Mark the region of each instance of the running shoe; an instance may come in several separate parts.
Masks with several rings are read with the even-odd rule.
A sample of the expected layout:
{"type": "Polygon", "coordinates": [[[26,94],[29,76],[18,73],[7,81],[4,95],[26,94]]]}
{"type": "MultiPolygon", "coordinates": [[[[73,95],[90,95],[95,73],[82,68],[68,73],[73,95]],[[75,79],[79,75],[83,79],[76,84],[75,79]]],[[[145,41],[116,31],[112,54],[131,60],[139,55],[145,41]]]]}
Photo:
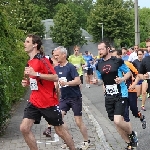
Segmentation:
{"type": "Polygon", "coordinates": [[[143,114],[141,119],[140,117],[140,120],[142,124],[142,128],[145,129],[146,127],[146,120],[144,115],[143,114]]]}
{"type": "Polygon", "coordinates": [[[82,144],[78,146],[77,149],[78,150],[87,150],[90,146],[90,141],[88,140],[89,141],[85,141],[81,143],[82,144]]]}
{"type": "Polygon", "coordinates": [[[124,149],[129,150],[133,150],[135,148],[133,148],[131,143],[127,143],[127,147],[124,149]]]}
{"type": "Polygon", "coordinates": [[[44,132],[43,131],[43,135],[46,135],[46,137],[51,137],[51,128],[46,128],[44,132]]]}
{"type": "Polygon", "coordinates": [[[131,142],[132,146],[133,147],[137,147],[138,146],[138,142],[137,133],[134,131],[131,132],[133,133],[129,135],[129,138],[131,142]]]}
{"type": "Polygon", "coordinates": [[[141,107],[141,110],[146,111],[146,110],[143,104],[141,107]]]}

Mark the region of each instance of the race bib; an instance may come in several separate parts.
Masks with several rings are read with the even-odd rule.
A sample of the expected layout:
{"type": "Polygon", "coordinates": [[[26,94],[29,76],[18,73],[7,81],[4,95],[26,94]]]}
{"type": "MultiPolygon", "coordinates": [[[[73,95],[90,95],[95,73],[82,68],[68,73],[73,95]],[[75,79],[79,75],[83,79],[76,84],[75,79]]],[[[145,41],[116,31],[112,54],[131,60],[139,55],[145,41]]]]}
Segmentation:
{"type": "Polygon", "coordinates": [[[37,80],[35,79],[30,78],[30,89],[33,90],[38,90],[37,80]]]}
{"type": "Polygon", "coordinates": [[[88,67],[83,68],[86,70],[88,70],[88,67]]]}
{"type": "Polygon", "coordinates": [[[78,71],[79,68],[80,70],[80,65],[76,64],[74,65],[78,71]]]}
{"type": "MultiPolygon", "coordinates": [[[[62,81],[67,82],[67,78],[65,77],[61,77],[60,79],[59,77],[59,82],[61,80],[62,81]]],[[[67,87],[69,85],[61,86],[58,81],[59,87],[59,88],[63,87],[67,87]]]]}
{"type": "Polygon", "coordinates": [[[114,85],[106,85],[106,89],[105,90],[106,94],[113,95],[120,93],[118,91],[117,84],[112,84],[114,85]]]}

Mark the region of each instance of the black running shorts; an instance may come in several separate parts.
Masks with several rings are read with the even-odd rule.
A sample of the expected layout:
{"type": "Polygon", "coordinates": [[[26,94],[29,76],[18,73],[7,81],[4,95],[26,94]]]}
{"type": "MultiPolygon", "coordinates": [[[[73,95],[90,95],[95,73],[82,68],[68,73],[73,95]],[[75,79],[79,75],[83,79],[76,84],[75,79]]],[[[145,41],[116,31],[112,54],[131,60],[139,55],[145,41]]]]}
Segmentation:
{"type": "Polygon", "coordinates": [[[59,126],[63,124],[61,111],[60,110],[59,106],[53,106],[46,108],[38,108],[34,106],[34,105],[29,102],[24,110],[24,117],[22,118],[26,118],[35,120],[34,124],[35,122],[35,124],[39,124],[42,116],[43,116],[48,123],[49,124],[55,126],[59,126]]]}
{"type": "Polygon", "coordinates": [[[106,96],[105,99],[105,104],[106,110],[108,114],[109,119],[112,121],[114,121],[114,115],[119,115],[124,116],[126,104],[127,104],[127,99],[129,98],[123,98],[119,96],[118,97],[116,96],[106,96]]]}

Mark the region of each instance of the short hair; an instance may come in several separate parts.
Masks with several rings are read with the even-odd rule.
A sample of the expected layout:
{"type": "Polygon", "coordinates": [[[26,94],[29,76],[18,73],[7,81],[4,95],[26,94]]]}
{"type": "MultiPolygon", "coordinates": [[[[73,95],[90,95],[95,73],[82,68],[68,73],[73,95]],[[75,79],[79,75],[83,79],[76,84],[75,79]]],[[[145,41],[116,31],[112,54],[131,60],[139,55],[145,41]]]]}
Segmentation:
{"type": "Polygon", "coordinates": [[[53,50],[58,50],[59,49],[61,53],[68,55],[67,54],[67,50],[64,46],[60,46],[56,48],[53,50]]]}
{"type": "Polygon", "coordinates": [[[137,53],[138,55],[138,52],[142,52],[143,55],[144,53],[144,51],[140,49],[140,50],[137,51],[137,53]]]}
{"type": "Polygon", "coordinates": [[[41,38],[37,35],[32,34],[28,34],[27,37],[32,38],[32,44],[37,44],[37,50],[40,50],[42,45],[42,43],[41,38]]]}
{"type": "Polygon", "coordinates": [[[74,51],[77,47],[79,49],[81,48],[77,45],[76,44],[73,48],[74,51]]]}
{"type": "Polygon", "coordinates": [[[98,45],[102,44],[103,42],[105,45],[106,49],[109,48],[111,49],[111,46],[109,42],[107,41],[101,41],[98,45]]]}
{"type": "Polygon", "coordinates": [[[127,50],[127,48],[126,47],[122,47],[122,49],[127,50]]]}
{"type": "Polygon", "coordinates": [[[122,50],[117,50],[117,55],[120,56],[122,55],[122,50]]]}
{"type": "Polygon", "coordinates": [[[52,56],[53,55],[54,51],[53,49],[51,52],[52,56]]]}
{"type": "Polygon", "coordinates": [[[147,37],[146,42],[150,42],[150,38],[148,38],[147,37]]]}

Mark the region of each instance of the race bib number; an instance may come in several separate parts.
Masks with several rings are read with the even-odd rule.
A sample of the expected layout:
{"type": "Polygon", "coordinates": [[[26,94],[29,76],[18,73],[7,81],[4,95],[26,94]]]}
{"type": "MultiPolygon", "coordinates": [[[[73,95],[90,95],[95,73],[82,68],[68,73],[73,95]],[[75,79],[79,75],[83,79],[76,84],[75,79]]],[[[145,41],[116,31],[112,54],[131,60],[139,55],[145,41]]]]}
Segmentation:
{"type": "Polygon", "coordinates": [[[30,78],[30,89],[33,90],[38,90],[37,80],[35,79],[30,78]]]}
{"type": "MultiPolygon", "coordinates": [[[[62,77],[58,79],[60,80],[59,81],[62,81],[67,82],[67,78],[66,77],[62,77]]],[[[67,87],[69,85],[61,86],[58,81],[59,86],[59,88],[63,87],[67,87]]]]}
{"type": "Polygon", "coordinates": [[[88,67],[83,68],[86,70],[88,70],[88,67]]]}
{"type": "Polygon", "coordinates": [[[106,94],[113,95],[120,93],[118,91],[117,84],[112,84],[114,85],[106,85],[106,91],[105,89],[106,94]]]}

